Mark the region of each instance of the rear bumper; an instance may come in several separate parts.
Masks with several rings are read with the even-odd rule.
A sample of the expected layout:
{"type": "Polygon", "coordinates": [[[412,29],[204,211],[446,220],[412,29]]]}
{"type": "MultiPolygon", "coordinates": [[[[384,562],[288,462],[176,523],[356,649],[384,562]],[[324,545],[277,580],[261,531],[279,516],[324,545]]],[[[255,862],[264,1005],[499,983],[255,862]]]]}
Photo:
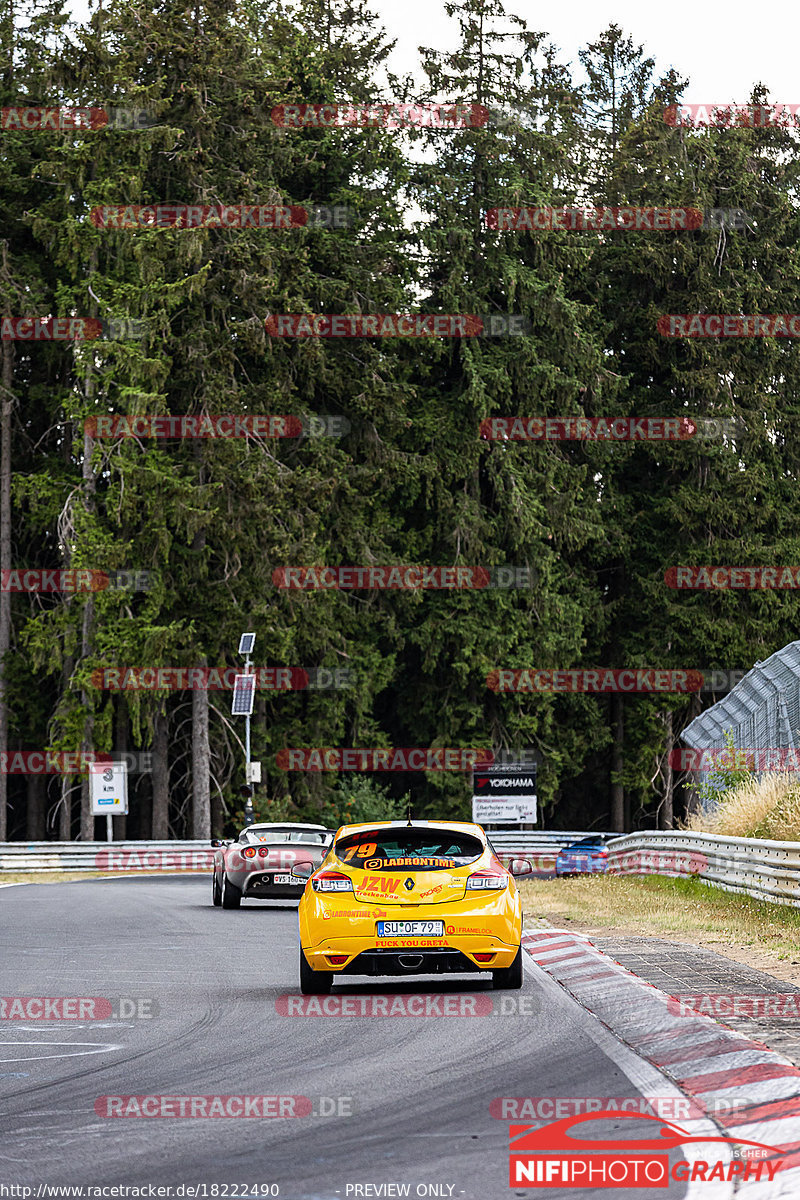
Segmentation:
{"type": "Polygon", "coordinates": [[[493,969],[490,965],[478,968],[475,963],[460,951],[455,949],[421,949],[399,952],[379,949],[363,951],[350,961],[340,972],[344,975],[381,976],[395,976],[462,973],[493,969]]]}
{"type": "MultiPolygon", "coordinates": [[[[241,887],[244,896],[256,898],[285,898],[299,901],[305,885],[305,880],[300,880],[292,884],[274,884],[271,878],[272,872],[268,872],[266,880],[262,874],[256,873],[240,876],[241,882],[236,885],[241,887]]],[[[232,883],[237,878],[233,876],[232,883]]]]}
{"type": "Polygon", "coordinates": [[[519,945],[505,943],[496,938],[458,939],[458,944],[453,944],[453,939],[411,939],[404,945],[376,946],[375,939],[359,939],[362,945],[354,946],[354,939],[332,939],[312,949],[303,948],[303,953],[311,968],[320,971],[369,976],[422,975],[488,971],[510,967],[519,949],[519,945]],[[425,945],[426,941],[439,943],[435,945],[425,945]],[[481,961],[476,961],[475,955],[481,955],[481,961]]]}

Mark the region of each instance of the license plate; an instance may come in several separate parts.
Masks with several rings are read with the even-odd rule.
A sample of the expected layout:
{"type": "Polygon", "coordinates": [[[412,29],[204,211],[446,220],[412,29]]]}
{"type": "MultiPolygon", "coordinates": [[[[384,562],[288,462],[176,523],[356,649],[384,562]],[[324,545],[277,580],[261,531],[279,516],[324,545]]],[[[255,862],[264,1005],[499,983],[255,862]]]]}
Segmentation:
{"type": "Polygon", "coordinates": [[[295,882],[303,882],[301,881],[295,881],[290,874],[275,874],[274,879],[274,885],[289,885],[295,882]]]}
{"type": "Polygon", "coordinates": [[[444,922],[440,920],[407,920],[403,921],[377,921],[377,937],[428,937],[432,936],[439,937],[444,936],[444,922]]]}

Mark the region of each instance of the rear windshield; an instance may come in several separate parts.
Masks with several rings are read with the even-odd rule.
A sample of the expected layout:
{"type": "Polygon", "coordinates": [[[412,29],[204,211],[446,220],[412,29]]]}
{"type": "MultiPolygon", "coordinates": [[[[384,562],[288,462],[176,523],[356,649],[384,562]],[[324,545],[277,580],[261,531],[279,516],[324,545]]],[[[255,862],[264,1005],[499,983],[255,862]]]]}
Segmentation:
{"type": "Polygon", "coordinates": [[[325,845],[330,841],[331,835],[323,831],[307,830],[295,827],[279,828],[267,830],[253,830],[245,831],[239,838],[247,844],[282,844],[298,842],[315,845],[325,845]]]}
{"type": "Polygon", "coordinates": [[[467,834],[453,831],[424,829],[411,827],[368,830],[342,837],[337,843],[335,853],[340,860],[367,870],[441,870],[469,864],[483,853],[484,847],[480,840],[467,834]]]}

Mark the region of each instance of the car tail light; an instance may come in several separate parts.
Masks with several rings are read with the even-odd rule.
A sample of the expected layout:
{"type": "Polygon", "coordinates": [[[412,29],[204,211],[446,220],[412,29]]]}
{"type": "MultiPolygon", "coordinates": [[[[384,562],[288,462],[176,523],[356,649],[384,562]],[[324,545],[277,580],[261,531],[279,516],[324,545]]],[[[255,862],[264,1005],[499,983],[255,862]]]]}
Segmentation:
{"type": "Polygon", "coordinates": [[[353,891],[353,887],[352,880],[346,875],[337,871],[329,870],[317,875],[312,878],[312,884],[315,891],[320,892],[338,892],[353,891]]]}
{"type": "Polygon", "coordinates": [[[269,848],[264,846],[259,848],[258,853],[260,857],[268,857],[269,853],[269,848]]]}
{"type": "Polygon", "coordinates": [[[607,858],[608,856],[608,851],[606,850],[601,850],[596,852],[600,858],[607,858]]]}
{"type": "Polygon", "coordinates": [[[339,965],[344,964],[347,960],[348,955],[327,955],[329,962],[333,965],[339,965]]]}
{"type": "Polygon", "coordinates": [[[495,957],[493,953],[475,953],[473,956],[476,962],[487,963],[491,961],[495,957]]]}
{"type": "Polygon", "coordinates": [[[506,888],[508,881],[508,875],[493,872],[485,871],[473,874],[468,878],[466,886],[467,890],[497,890],[506,888]]]}
{"type": "Polygon", "coordinates": [[[243,856],[246,858],[251,859],[256,856],[256,849],[253,847],[248,847],[243,850],[243,856]]]}

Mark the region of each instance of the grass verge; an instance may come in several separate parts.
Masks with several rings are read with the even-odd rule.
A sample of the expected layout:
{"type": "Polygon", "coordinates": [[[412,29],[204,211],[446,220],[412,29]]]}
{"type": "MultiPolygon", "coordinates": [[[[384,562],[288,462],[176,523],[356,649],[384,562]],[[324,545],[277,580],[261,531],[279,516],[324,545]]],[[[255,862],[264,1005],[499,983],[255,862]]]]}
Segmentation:
{"type": "Polygon", "coordinates": [[[108,877],[113,873],[84,871],[68,872],[52,871],[54,872],[0,872],[0,884],[23,883],[51,883],[103,877],[108,877]]]}
{"type": "Polygon", "coordinates": [[[519,880],[526,926],[531,927],[540,918],[548,924],[575,929],[592,937],[655,937],[674,942],[704,947],[800,986],[800,909],[774,904],[714,888],[695,879],[648,876],[591,875],[547,880],[519,880]]]}

